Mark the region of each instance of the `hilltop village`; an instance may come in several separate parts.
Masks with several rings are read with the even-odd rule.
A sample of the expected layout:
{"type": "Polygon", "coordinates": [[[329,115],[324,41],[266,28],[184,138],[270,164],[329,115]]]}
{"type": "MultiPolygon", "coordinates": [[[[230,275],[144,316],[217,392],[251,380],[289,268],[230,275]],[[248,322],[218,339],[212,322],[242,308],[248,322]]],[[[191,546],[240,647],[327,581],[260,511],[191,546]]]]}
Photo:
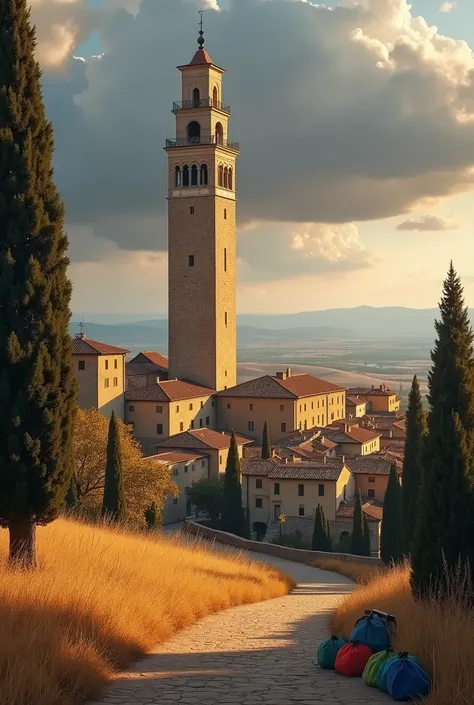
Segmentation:
{"type": "Polygon", "coordinates": [[[308,374],[293,374],[290,369],[237,384],[236,343],[236,163],[240,148],[229,136],[230,107],[223,102],[223,69],[213,63],[204,47],[202,34],[199,48],[190,63],[179,67],[182,78],[182,98],[172,106],[176,119],[176,136],[165,141],[168,160],[169,253],[169,357],[147,350],[128,360],[129,351],[89,339],[82,332],[72,339],[74,369],[79,385],[79,406],[83,409],[95,408],[110,418],[112,411],[130,425],[146,456],[168,466],[181,494],[167,501],[162,519],[166,525],[195,515],[185,489],[201,478],[217,478],[225,469],[231,434],[234,430],[242,463],[242,493],[253,536],[271,541],[283,513],[286,518],[285,530],[312,535],[316,505],[321,504],[330,526],[331,540],[340,543],[350,534],[356,495],[360,489],[364,514],[369,523],[372,553],[379,554],[382,504],[392,464],[401,470],[406,430],[398,396],[383,384],[378,387],[345,389],[308,374]],[[265,423],[272,443],[272,457],[263,461],[260,455],[265,423]]]}

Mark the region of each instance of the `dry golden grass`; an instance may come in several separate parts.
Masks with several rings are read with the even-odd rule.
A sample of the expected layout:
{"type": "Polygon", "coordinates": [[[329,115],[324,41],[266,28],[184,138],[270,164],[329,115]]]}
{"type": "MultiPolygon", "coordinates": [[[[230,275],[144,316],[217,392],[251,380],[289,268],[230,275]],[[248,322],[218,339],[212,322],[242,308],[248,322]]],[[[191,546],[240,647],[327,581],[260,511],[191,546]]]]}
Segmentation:
{"type": "Polygon", "coordinates": [[[7,571],[7,532],[0,533],[0,705],[71,705],[97,695],[101,687],[112,675],[114,670],[122,667],[180,629],[211,613],[236,605],[254,602],[286,594],[292,583],[272,568],[250,562],[242,557],[209,550],[195,541],[181,542],[177,539],[140,536],[64,520],[38,530],[40,569],[35,573],[7,571]]]}
{"type": "Polygon", "coordinates": [[[345,576],[360,584],[366,584],[375,577],[385,572],[387,569],[382,565],[373,566],[361,563],[346,561],[334,558],[328,558],[326,559],[317,559],[312,561],[311,565],[320,569],[334,572],[345,576]]]}
{"type": "Polygon", "coordinates": [[[331,618],[331,629],[333,633],[348,636],[357,618],[363,615],[366,608],[377,608],[394,614],[397,619],[397,635],[395,641],[395,650],[406,650],[418,657],[433,680],[433,689],[427,701],[430,705],[472,705],[474,701],[474,669],[472,665],[472,656],[474,652],[474,613],[454,597],[447,604],[434,601],[421,603],[413,601],[409,583],[409,566],[404,565],[377,576],[367,584],[358,588],[340,604],[331,618]]]}

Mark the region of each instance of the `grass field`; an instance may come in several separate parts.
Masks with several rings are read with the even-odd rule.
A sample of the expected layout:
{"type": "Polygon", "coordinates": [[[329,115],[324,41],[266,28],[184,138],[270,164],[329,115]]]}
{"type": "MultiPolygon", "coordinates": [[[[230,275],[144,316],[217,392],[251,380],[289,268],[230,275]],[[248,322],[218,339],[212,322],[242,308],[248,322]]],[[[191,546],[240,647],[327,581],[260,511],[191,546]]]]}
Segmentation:
{"type": "Polygon", "coordinates": [[[249,561],[243,557],[212,551],[190,539],[186,542],[171,538],[150,538],[58,519],[54,524],[38,530],[40,569],[33,573],[7,570],[8,536],[6,530],[0,533],[0,705],[72,705],[96,696],[115,670],[126,666],[133,658],[147,653],[153,646],[206,615],[236,605],[254,602],[286,594],[293,585],[275,570],[249,561]]]}
{"type": "Polygon", "coordinates": [[[427,701],[431,705],[471,705],[474,701],[474,670],[472,666],[472,655],[474,651],[474,611],[463,604],[456,594],[460,583],[454,583],[451,598],[443,605],[435,600],[424,602],[414,602],[409,583],[409,566],[405,566],[383,572],[369,580],[367,584],[360,586],[339,605],[332,617],[330,627],[332,633],[348,637],[355,622],[367,608],[377,608],[395,615],[397,620],[397,633],[394,646],[397,651],[406,651],[418,657],[433,680],[433,687],[427,701]]]}

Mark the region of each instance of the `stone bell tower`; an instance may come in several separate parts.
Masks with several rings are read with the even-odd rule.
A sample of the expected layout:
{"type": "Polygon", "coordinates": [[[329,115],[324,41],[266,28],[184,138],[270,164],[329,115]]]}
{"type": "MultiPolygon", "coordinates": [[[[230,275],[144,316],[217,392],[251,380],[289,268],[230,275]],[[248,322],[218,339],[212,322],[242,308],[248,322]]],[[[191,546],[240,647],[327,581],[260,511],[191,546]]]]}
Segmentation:
{"type": "Polygon", "coordinates": [[[169,303],[169,378],[185,379],[215,390],[221,390],[236,384],[236,221],[235,166],[240,146],[228,138],[230,108],[222,101],[222,81],[224,70],[213,63],[204,47],[202,21],[198,49],[190,64],[178,67],[182,75],[182,100],[172,106],[176,119],[176,137],[166,141],[169,177],[168,195],[169,303]]]}

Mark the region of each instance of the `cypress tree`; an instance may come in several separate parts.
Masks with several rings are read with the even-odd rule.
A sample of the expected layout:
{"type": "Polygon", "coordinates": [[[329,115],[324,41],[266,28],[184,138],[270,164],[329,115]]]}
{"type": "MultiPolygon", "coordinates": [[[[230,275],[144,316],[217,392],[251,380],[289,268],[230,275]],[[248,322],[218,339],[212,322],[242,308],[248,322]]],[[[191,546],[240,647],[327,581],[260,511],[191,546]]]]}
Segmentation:
{"type": "Polygon", "coordinates": [[[327,524],[323,508],[321,504],[318,504],[315,514],[314,527],[312,541],[312,550],[319,551],[327,551],[327,547],[328,543],[327,538],[327,524]]]}
{"type": "Polygon", "coordinates": [[[383,504],[383,511],[381,533],[381,558],[387,564],[400,561],[403,555],[403,542],[401,512],[401,488],[395,463],[391,468],[388,482],[383,504]]]}
{"type": "Polygon", "coordinates": [[[331,552],[332,550],[332,546],[330,530],[330,523],[328,518],[326,521],[326,527],[327,547],[326,551],[331,552]]]}
{"type": "Polygon", "coordinates": [[[364,555],[371,557],[371,548],[370,533],[369,524],[366,516],[364,514],[363,521],[363,533],[364,555]]]}
{"type": "Polygon", "coordinates": [[[449,576],[455,569],[460,558],[463,563],[468,559],[472,570],[474,566],[474,549],[471,499],[473,482],[474,422],[474,370],[473,335],[463,297],[462,285],[451,263],[440,303],[440,319],[435,322],[437,337],[431,356],[433,364],[428,376],[429,402],[428,429],[422,451],[422,472],[419,513],[412,550],[412,589],[416,598],[426,596],[434,585],[440,586],[446,571],[449,576]]]}
{"type": "Polygon", "coordinates": [[[421,453],[422,445],[426,432],[426,416],[422,404],[419,384],[416,375],[414,375],[408,399],[408,407],[406,417],[406,435],[403,470],[402,497],[403,546],[406,554],[410,553],[414,538],[415,524],[419,509],[419,505],[421,481],[421,453]]]}
{"type": "Polygon", "coordinates": [[[69,330],[71,285],[67,277],[67,238],[63,230],[64,212],[52,175],[53,135],[51,124],[46,120],[40,83],[41,71],[34,57],[35,37],[26,0],[1,0],[0,6],[0,396],[2,407],[0,418],[0,525],[10,530],[10,564],[20,563],[32,569],[36,564],[36,525],[44,525],[54,520],[63,507],[73,469],[72,458],[72,436],[76,401],[76,382],[73,374],[69,330]]]}
{"type": "Polygon", "coordinates": [[[223,493],[223,501],[221,517],[221,530],[241,536],[246,537],[247,528],[242,501],[242,493],[240,477],[240,461],[238,453],[238,448],[234,432],[232,432],[225,471],[223,493]]]}
{"type": "Polygon", "coordinates": [[[360,489],[357,493],[355,506],[354,510],[350,552],[355,555],[365,555],[364,536],[364,530],[361,495],[360,489]]]}
{"type": "Polygon", "coordinates": [[[120,436],[117,418],[113,410],[110,420],[107,449],[107,455],[104,492],[102,510],[102,516],[107,517],[114,521],[120,522],[126,520],[126,508],[122,461],[120,436]]]}
{"type": "Polygon", "coordinates": [[[272,452],[269,434],[268,426],[266,420],[265,422],[263,431],[262,446],[262,456],[261,454],[262,459],[268,459],[272,457],[272,452]]]}

